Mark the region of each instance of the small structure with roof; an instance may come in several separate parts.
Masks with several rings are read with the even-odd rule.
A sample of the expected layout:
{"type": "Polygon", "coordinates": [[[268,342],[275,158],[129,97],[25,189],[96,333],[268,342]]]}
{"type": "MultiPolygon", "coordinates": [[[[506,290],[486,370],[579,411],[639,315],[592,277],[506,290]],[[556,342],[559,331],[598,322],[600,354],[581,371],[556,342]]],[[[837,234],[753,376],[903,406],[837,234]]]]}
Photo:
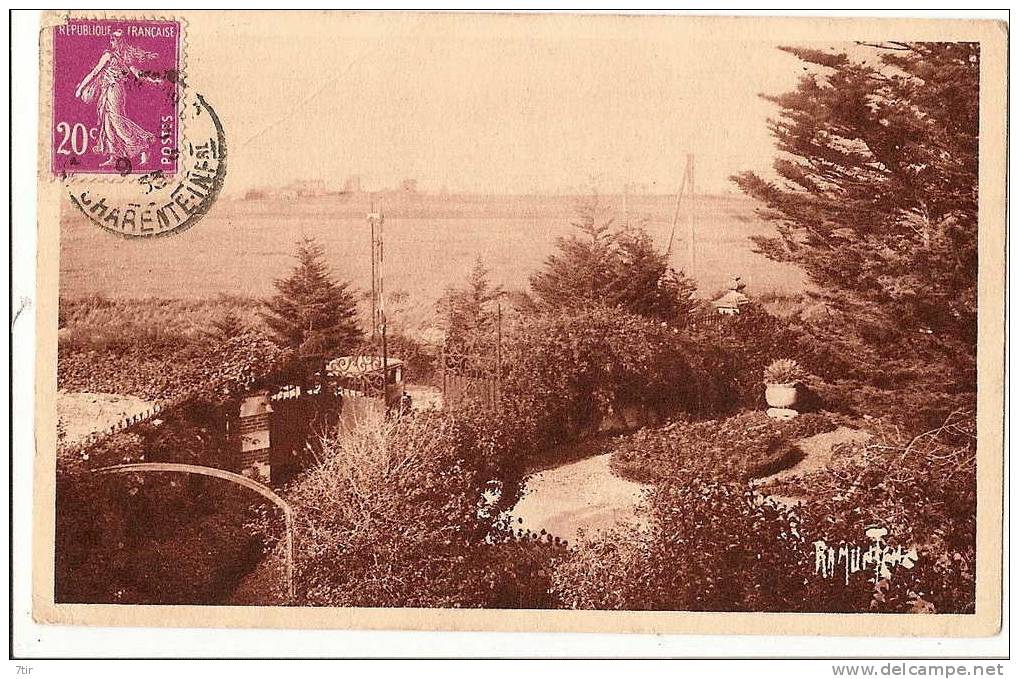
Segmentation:
{"type": "Polygon", "coordinates": [[[342,399],[339,422],[340,434],[350,433],[358,424],[370,419],[383,417],[390,408],[399,407],[404,395],[403,371],[404,363],[400,359],[369,355],[352,355],[332,359],[326,365],[326,374],[336,385],[338,393],[342,399]]]}
{"type": "Polygon", "coordinates": [[[747,285],[742,280],[740,276],[735,276],[727,291],[712,303],[717,312],[722,315],[738,315],[744,307],[750,304],[750,299],[743,291],[747,285]]]}

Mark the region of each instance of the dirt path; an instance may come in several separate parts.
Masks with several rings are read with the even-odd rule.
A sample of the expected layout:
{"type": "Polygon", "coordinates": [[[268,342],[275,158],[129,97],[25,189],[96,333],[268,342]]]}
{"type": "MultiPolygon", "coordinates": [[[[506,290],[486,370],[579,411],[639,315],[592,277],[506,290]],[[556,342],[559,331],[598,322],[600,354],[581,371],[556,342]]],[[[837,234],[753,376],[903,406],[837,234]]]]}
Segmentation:
{"type": "Polygon", "coordinates": [[[636,509],[645,486],[618,477],[610,469],[611,452],[536,473],[527,481],[523,496],[510,513],[516,519],[522,519],[522,523],[515,521],[513,526],[538,532],[544,529],[549,533],[572,542],[576,540],[581,530],[590,535],[621,524],[637,520],[636,509]]]}
{"type": "Polygon", "coordinates": [[[103,393],[75,392],[58,392],[57,399],[58,429],[63,435],[58,442],[63,445],[69,445],[85,439],[89,434],[106,429],[124,419],[151,409],[156,403],[133,396],[103,393]]]}

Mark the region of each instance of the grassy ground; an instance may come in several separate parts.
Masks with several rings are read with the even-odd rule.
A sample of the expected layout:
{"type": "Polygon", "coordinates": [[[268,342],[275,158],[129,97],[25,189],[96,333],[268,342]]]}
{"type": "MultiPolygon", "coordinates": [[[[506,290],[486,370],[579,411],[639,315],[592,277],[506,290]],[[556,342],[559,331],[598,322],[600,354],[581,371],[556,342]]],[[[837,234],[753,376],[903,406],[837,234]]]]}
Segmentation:
{"type": "Polygon", "coordinates": [[[149,345],[154,349],[202,340],[215,329],[214,323],[231,313],[237,316],[251,328],[258,328],[261,323],[257,313],[258,305],[254,299],[221,295],[206,299],[180,299],[173,296],[142,298],[111,298],[97,293],[82,297],[60,297],[59,341],[61,350],[99,350],[149,345]]]}
{"type": "MultiPolygon", "coordinates": [[[[261,297],[272,293],[273,280],[284,275],[293,264],[291,255],[295,241],[303,235],[314,236],[323,244],[335,273],[362,290],[370,286],[370,237],[363,217],[369,207],[367,196],[354,198],[328,197],[294,200],[221,201],[195,228],[176,236],[151,242],[115,238],[86,222],[72,207],[63,214],[61,233],[61,296],[74,299],[101,293],[109,298],[144,297],[214,299],[221,294],[261,297]]],[[[410,327],[426,326],[434,313],[434,303],[448,285],[459,285],[478,256],[491,268],[493,281],[511,289],[525,288],[528,277],[553,250],[555,237],[570,233],[575,197],[506,196],[386,197],[386,286],[410,327]]],[[[700,197],[693,206],[697,233],[695,273],[703,297],[713,296],[735,274],[742,274],[752,293],[800,291],[804,278],[795,268],[770,261],[753,252],[748,236],[770,233],[772,228],[754,215],[754,204],[740,197],[700,197]]],[[[648,218],[647,228],[663,249],[669,240],[674,199],[669,196],[631,196],[624,202],[620,195],[600,198],[619,220],[648,218]]],[[[688,269],[684,212],[672,252],[673,264],[680,269],[688,269]]]]}

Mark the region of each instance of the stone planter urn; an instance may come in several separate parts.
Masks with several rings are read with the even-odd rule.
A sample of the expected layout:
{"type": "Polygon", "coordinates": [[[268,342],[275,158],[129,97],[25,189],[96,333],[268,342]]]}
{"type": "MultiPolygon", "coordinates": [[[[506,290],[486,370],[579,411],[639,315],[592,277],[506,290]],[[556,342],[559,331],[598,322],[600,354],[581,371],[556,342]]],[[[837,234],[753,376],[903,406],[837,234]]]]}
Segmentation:
{"type": "Polygon", "coordinates": [[[805,372],[795,360],[785,358],[773,361],[764,371],[764,381],[766,389],[765,397],[769,408],[766,413],[774,419],[785,420],[795,418],[798,413],[793,407],[797,401],[797,386],[805,376],[805,372]]]}
{"type": "Polygon", "coordinates": [[[788,383],[770,384],[766,384],[766,391],[765,395],[767,404],[773,408],[777,408],[788,409],[795,405],[797,398],[797,390],[796,383],[790,382],[788,383]]]}

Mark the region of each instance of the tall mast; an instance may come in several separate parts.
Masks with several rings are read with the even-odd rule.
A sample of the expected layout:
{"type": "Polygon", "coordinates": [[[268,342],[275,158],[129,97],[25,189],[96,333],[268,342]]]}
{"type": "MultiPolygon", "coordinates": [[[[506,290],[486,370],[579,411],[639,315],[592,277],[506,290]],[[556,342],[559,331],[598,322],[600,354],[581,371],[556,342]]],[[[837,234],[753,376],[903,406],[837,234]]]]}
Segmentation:
{"type": "Polygon", "coordinates": [[[679,221],[681,204],[684,194],[689,194],[689,204],[687,226],[687,268],[685,272],[688,277],[693,277],[696,264],[695,255],[695,249],[696,237],[694,215],[694,154],[687,154],[685,167],[682,179],[677,192],[670,235],[666,252],[666,256],[671,255],[674,240],[679,221]]]}
{"type": "Polygon", "coordinates": [[[370,247],[371,269],[371,335],[374,342],[378,335],[377,320],[378,296],[376,284],[376,254],[375,213],[376,215],[374,197],[370,204],[370,210],[367,219],[370,229],[370,247]]]}
{"type": "Polygon", "coordinates": [[[382,368],[385,382],[387,371],[387,345],[384,294],[384,242],[383,235],[384,215],[380,203],[377,210],[374,199],[371,204],[371,211],[367,216],[371,231],[372,243],[372,317],[373,339],[381,338],[383,361],[382,368]]]}
{"type": "Polygon", "coordinates": [[[688,268],[686,272],[686,276],[693,279],[695,275],[696,257],[696,239],[694,213],[695,207],[694,158],[693,154],[687,154],[687,180],[690,198],[688,212],[688,268]]]}

